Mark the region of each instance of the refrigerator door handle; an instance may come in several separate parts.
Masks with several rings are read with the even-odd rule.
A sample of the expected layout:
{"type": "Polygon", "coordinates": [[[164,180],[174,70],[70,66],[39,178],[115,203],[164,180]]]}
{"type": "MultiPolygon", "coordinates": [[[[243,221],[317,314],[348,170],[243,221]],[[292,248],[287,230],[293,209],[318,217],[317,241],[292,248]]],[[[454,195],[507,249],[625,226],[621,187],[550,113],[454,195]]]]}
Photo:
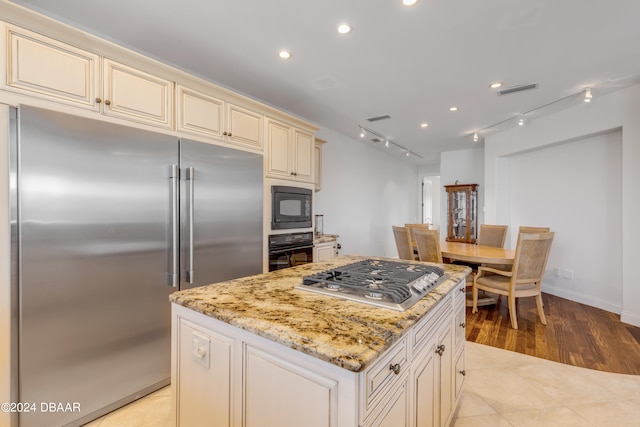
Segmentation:
{"type": "Polygon", "coordinates": [[[171,183],[171,206],[170,210],[171,214],[171,238],[170,261],[168,283],[173,287],[178,287],[179,283],[179,198],[179,166],[174,164],[169,167],[169,176],[171,183]]]}
{"type": "Polygon", "coordinates": [[[195,172],[193,167],[186,168],[186,179],[188,182],[188,201],[187,199],[188,215],[189,241],[188,248],[188,263],[186,275],[186,282],[190,284],[194,284],[194,214],[195,210],[194,205],[195,198],[194,196],[195,188],[194,190],[195,182],[195,172]]]}

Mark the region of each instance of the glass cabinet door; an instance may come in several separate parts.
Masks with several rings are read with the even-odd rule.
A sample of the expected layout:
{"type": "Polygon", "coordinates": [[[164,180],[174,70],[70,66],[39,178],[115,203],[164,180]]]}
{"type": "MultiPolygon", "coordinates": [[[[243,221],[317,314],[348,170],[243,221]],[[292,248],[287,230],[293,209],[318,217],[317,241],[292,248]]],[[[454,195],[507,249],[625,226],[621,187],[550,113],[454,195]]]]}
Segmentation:
{"type": "Polygon", "coordinates": [[[477,184],[445,185],[448,196],[448,228],[447,241],[452,241],[468,243],[475,243],[477,238],[477,184]]]}

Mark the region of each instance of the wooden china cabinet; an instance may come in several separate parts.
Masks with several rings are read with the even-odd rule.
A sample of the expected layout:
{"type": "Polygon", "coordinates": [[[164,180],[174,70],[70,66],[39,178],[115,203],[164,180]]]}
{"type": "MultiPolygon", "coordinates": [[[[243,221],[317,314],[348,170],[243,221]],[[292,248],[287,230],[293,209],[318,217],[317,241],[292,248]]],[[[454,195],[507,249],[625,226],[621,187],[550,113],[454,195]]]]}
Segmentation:
{"type": "Polygon", "coordinates": [[[477,231],[478,227],[477,220],[477,188],[478,184],[456,184],[444,186],[447,192],[448,206],[448,224],[447,241],[467,243],[475,244],[477,240],[477,231]]]}

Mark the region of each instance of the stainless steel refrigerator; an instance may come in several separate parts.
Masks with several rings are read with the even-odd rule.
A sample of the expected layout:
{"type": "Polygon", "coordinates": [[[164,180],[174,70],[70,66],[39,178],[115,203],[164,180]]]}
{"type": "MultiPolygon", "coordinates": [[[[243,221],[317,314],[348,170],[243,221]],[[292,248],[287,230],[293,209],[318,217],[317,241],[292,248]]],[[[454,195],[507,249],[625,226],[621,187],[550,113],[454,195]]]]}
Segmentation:
{"type": "Polygon", "coordinates": [[[13,271],[14,329],[13,354],[18,363],[18,376],[13,380],[18,402],[36,402],[38,411],[19,414],[20,427],[79,425],[165,385],[170,382],[170,304],[167,296],[176,290],[263,272],[262,239],[263,163],[261,155],[30,107],[11,110],[11,191],[13,271]],[[41,411],[41,402],[78,403],[81,411],[41,411]]]}

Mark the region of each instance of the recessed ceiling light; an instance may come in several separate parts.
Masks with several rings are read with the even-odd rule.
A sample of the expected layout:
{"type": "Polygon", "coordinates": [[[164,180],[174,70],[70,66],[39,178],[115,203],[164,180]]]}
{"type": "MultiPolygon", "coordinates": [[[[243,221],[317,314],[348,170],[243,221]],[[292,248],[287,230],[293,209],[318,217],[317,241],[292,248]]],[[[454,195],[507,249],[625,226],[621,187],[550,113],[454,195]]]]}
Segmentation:
{"type": "Polygon", "coordinates": [[[352,27],[349,25],[345,23],[341,24],[340,24],[337,29],[340,34],[347,34],[351,32],[352,31],[352,27]]]}
{"type": "Polygon", "coordinates": [[[290,52],[286,50],[281,50],[278,52],[278,56],[282,59],[290,59],[292,55],[291,52],[290,52]]]}
{"type": "Polygon", "coordinates": [[[402,0],[402,4],[406,6],[410,6],[414,5],[419,1],[417,0],[402,0]]]}
{"type": "Polygon", "coordinates": [[[428,123],[422,123],[419,125],[423,128],[424,128],[428,127],[428,123]]]}
{"type": "Polygon", "coordinates": [[[456,106],[451,106],[453,107],[449,107],[449,111],[454,112],[458,110],[458,107],[456,106]]]}
{"type": "Polygon", "coordinates": [[[488,86],[492,89],[496,89],[502,87],[503,83],[501,82],[495,82],[489,85],[491,86],[488,86]]]}

